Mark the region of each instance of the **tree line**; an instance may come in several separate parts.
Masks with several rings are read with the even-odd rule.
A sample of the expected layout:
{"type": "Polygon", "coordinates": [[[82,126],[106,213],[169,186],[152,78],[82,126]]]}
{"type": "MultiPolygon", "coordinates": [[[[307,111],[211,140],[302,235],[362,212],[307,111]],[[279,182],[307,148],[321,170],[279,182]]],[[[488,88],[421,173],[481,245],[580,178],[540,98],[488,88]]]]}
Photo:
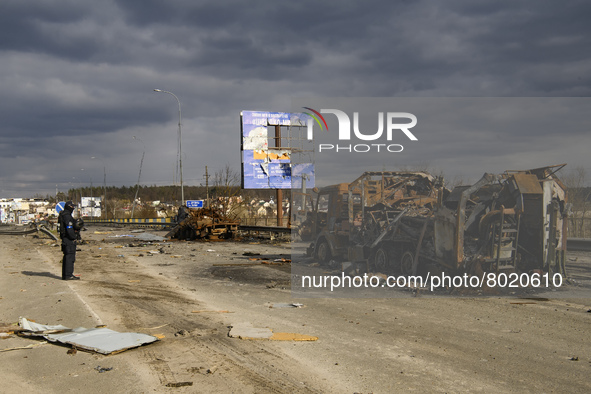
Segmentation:
{"type": "MultiPolygon", "coordinates": [[[[137,198],[143,202],[152,201],[160,201],[166,204],[178,204],[181,200],[181,187],[177,185],[159,186],[154,185],[150,186],[139,185],[139,189],[137,186],[106,186],[106,193],[107,200],[112,201],[112,200],[133,202],[137,191],[137,198]]],[[[209,195],[210,199],[215,199],[221,197],[241,196],[249,199],[257,199],[268,200],[275,197],[275,190],[243,190],[239,186],[225,185],[215,185],[209,187],[209,195]]],[[[57,196],[52,196],[48,195],[44,197],[36,196],[38,198],[42,198],[52,203],[69,200],[75,201],[79,201],[81,197],[104,197],[105,189],[101,186],[74,188],[64,192],[59,192],[57,196]]],[[[208,188],[204,186],[184,186],[184,196],[185,200],[205,200],[208,195],[208,188]]]]}

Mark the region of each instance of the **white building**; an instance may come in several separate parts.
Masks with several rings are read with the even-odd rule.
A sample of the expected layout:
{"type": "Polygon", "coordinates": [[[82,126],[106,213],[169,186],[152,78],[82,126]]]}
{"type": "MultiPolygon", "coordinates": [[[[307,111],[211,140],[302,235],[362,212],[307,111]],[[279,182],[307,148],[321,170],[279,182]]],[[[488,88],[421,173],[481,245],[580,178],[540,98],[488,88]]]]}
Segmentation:
{"type": "Polygon", "coordinates": [[[49,206],[49,202],[41,199],[33,199],[14,198],[10,199],[0,199],[0,221],[3,223],[25,224],[47,214],[51,214],[51,207],[49,206]]]}

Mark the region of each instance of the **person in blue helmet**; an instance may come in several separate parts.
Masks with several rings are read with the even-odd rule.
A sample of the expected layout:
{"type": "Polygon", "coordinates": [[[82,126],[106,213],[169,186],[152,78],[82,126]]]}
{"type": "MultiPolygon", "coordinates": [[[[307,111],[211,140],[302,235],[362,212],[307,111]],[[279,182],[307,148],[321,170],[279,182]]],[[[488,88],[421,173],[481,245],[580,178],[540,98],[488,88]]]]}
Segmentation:
{"type": "Polygon", "coordinates": [[[76,255],[76,241],[80,239],[80,227],[76,220],[72,216],[75,206],[72,201],[67,201],[63,209],[58,216],[58,220],[60,227],[60,237],[62,241],[62,245],[61,246],[63,254],[62,267],[62,280],[78,280],[81,278],[73,274],[76,255]]]}

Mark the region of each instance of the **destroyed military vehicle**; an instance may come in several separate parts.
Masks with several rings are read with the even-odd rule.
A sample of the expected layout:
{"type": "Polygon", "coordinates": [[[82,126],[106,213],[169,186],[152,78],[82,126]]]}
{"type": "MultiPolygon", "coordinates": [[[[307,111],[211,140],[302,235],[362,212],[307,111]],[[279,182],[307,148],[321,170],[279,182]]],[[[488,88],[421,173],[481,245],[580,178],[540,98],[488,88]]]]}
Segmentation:
{"type": "Polygon", "coordinates": [[[165,236],[182,240],[208,239],[212,240],[225,239],[231,239],[237,233],[239,222],[230,218],[219,209],[209,208],[200,208],[196,209],[188,208],[184,208],[177,217],[177,225],[170,230],[165,236]]]}
{"type": "Polygon", "coordinates": [[[444,187],[443,179],[424,172],[366,172],[353,182],[330,186],[317,190],[314,209],[299,229],[302,239],[312,239],[308,252],[321,263],[348,261],[366,267],[366,271],[386,273],[419,274],[442,272],[466,272],[471,273],[509,271],[524,272],[557,272],[563,274],[566,249],[566,218],[568,211],[566,189],[554,173],[565,165],[558,165],[522,171],[507,171],[501,175],[485,174],[475,185],[455,187],[452,191],[444,187]]]}

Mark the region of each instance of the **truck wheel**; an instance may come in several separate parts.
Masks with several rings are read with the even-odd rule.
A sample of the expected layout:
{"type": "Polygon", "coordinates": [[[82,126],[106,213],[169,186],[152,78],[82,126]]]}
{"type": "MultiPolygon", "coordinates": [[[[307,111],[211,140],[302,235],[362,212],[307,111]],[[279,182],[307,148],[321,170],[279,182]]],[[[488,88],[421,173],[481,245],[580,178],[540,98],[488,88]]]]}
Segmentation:
{"type": "Polygon", "coordinates": [[[320,241],[316,248],[316,257],[319,262],[324,264],[328,263],[331,259],[332,256],[328,242],[325,240],[321,240],[323,241],[320,241]]]}
{"type": "Polygon", "coordinates": [[[383,248],[381,247],[376,250],[376,251],[374,255],[374,259],[373,261],[375,270],[380,273],[387,273],[389,269],[389,259],[387,251],[383,248]]]}
{"type": "Polygon", "coordinates": [[[414,257],[413,253],[409,251],[405,251],[401,257],[400,261],[400,265],[401,273],[404,275],[413,275],[413,271],[414,257]]]}

